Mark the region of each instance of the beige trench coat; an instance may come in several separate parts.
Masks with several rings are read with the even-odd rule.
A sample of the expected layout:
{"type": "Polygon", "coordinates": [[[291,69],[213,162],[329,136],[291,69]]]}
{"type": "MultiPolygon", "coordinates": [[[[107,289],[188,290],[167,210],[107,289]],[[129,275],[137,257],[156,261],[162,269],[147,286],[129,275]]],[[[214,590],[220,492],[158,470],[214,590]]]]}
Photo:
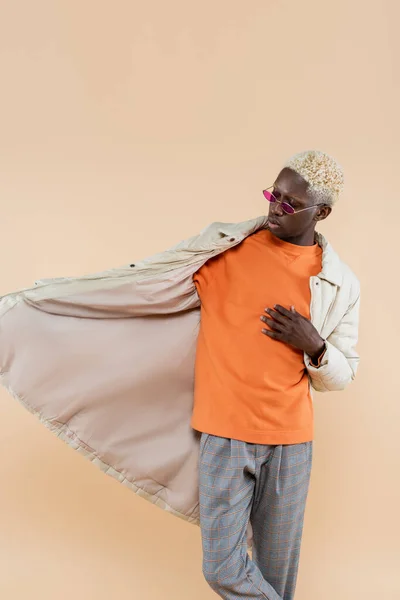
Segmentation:
{"type": "MultiPolygon", "coordinates": [[[[192,523],[199,523],[197,466],[199,435],[190,428],[193,397],[195,351],[200,320],[200,303],[192,276],[206,261],[240,243],[249,235],[267,226],[267,217],[262,216],[246,222],[233,224],[213,223],[200,233],[166,251],[130,265],[87,276],[37,281],[33,287],[0,298],[0,364],[1,382],[14,397],[61,439],[104,471],[140,495],[163,509],[192,523]]],[[[327,343],[328,350],[318,370],[304,357],[312,388],[323,391],[343,389],[355,376],[358,362],[356,347],[358,329],[359,285],[356,278],[321,235],[316,236],[323,249],[323,266],[320,275],[311,278],[311,320],[327,343]]]]}

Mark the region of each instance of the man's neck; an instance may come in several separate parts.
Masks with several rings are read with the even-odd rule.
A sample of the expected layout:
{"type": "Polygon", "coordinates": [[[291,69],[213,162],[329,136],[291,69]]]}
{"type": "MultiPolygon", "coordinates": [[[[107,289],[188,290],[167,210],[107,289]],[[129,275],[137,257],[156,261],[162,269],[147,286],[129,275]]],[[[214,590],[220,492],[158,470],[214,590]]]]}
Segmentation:
{"type": "Polygon", "coordinates": [[[275,236],[278,237],[284,241],[290,243],[294,245],[303,246],[313,246],[315,243],[315,230],[313,230],[305,233],[299,236],[288,238],[280,238],[279,236],[275,236]]]}

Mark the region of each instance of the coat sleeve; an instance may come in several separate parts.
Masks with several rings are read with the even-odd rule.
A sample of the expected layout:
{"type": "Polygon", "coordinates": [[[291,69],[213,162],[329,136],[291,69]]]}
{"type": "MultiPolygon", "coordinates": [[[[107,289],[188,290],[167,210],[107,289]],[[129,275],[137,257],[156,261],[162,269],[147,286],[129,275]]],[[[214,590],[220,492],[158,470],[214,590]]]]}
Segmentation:
{"type": "Polygon", "coordinates": [[[359,291],[356,299],[352,302],[342,319],[335,329],[326,339],[326,351],[322,359],[319,367],[314,366],[311,361],[310,357],[306,356],[305,361],[313,389],[320,392],[335,391],[343,390],[350,383],[355,379],[359,361],[359,356],[356,349],[358,338],[359,318],[360,296],[359,291]]]}

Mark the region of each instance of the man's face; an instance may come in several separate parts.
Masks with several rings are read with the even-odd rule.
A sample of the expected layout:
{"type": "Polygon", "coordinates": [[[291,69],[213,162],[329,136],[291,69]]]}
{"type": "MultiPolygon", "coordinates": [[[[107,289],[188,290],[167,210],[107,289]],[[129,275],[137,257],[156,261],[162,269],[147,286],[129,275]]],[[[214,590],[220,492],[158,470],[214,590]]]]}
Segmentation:
{"type": "MultiPolygon", "coordinates": [[[[315,208],[301,212],[292,214],[286,214],[279,202],[269,204],[269,215],[268,213],[270,231],[279,238],[285,240],[299,237],[314,229],[316,222],[316,215],[320,221],[330,214],[330,208],[319,206],[315,208]]],[[[278,201],[287,202],[297,211],[315,205],[316,201],[307,194],[308,183],[299,175],[290,169],[285,168],[279,174],[271,191],[278,201]]]]}

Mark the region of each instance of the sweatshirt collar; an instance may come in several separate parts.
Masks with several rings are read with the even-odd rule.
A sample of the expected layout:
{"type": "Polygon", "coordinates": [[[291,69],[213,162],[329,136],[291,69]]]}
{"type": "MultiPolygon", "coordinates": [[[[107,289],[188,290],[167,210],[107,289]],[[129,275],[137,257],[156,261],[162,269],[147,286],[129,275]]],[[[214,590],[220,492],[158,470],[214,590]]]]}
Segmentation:
{"type": "MultiPolygon", "coordinates": [[[[325,237],[321,233],[316,232],[315,237],[316,241],[323,250],[322,257],[322,267],[321,271],[318,275],[319,278],[327,281],[332,284],[340,287],[343,280],[343,275],[341,262],[339,257],[325,237]]],[[[247,237],[255,232],[268,226],[268,217],[264,215],[253,219],[238,223],[218,223],[218,232],[220,237],[227,238],[228,247],[242,241],[247,237]]]]}

